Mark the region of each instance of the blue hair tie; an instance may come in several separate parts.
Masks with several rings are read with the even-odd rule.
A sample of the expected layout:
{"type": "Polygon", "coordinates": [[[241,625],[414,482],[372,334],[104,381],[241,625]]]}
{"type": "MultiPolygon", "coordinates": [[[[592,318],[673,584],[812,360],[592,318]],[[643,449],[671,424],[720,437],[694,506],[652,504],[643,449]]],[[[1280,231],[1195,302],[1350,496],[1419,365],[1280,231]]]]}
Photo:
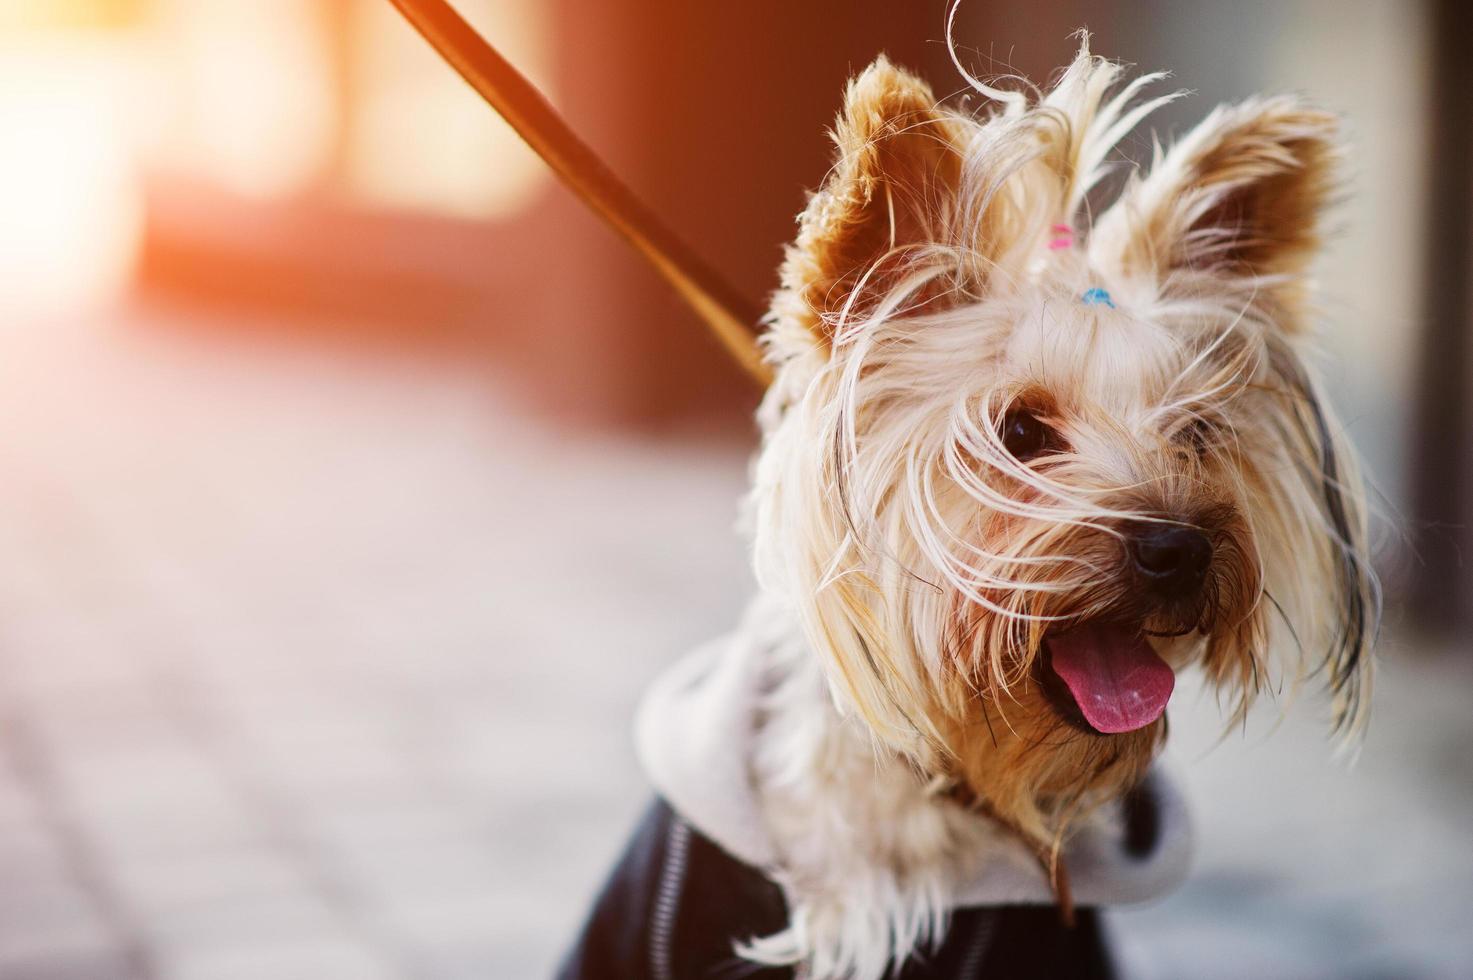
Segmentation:
{"type": "Polygon", "coordinates": [[[1084,292],[1081,296],[1081,300],[1084,305],[1103,305],[1114,310],[1115,306],[1110,295],[1105,289],[1098,287],[1092,287],[1084,292]]]}

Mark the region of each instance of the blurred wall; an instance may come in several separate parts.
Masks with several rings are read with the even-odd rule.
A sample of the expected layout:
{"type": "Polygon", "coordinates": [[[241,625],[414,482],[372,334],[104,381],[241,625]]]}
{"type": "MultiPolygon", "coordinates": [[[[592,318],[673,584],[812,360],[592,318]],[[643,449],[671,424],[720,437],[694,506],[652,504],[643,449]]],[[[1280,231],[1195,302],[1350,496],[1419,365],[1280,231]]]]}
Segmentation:
{"type": "MultiPolygon", "coordinates": [[[[327,67],[275,51],[267,61],[337,107],[313,138],[314,176],[273,197],[232,178],[233,167],[153,181],[144,278],[165,292],[312,313],[320,331],[345,322],[362,337],[381,335],[473,353],[544,409],[598,424],[648,427],[719,422],[744,431],[756,395],[696,322],[627,248],[545,175],[531,156],[382,2],[339,0],[290,8],[268,3],[276,34],[290,26],[321,47],[327,67]],[[476,167],[513,173],[512,180],[478,181],[476,167]]],[[[830,159],[826,135],[846,78],[882,49],[937,78],[946,58],[930,38],[941,21],[940,1],[901,6],[871,0],[851,5],[842,19],[824,6],[760,0],[740,8],[673,3],[517,3],[461,3],[461,10],[548,91],[573,125],[651,205],[758,304],[774,287],[776,267],[807,188],[819,181],[830,159]]],[[[236,28],[266,45],[273,33],[243,27],[266,19],[259,8],[243,15],[229,0],[211,0],[211,8],[231,7],[236,28]]],[[[285,120],[305,118],[298,105],[260,134],[293,145],[285,120]]],[[[218,20],[196,13],[174,18],[209,32],[218,20]]],[[[254,94],[252,119],[274,100],[267,92],[254,94]]]]}
{"type": "MultiPolygon", "coordinates": [[[[235,277],[235,299],[315,306],[329,316],[413,321],[418,337],[489,338],[482,355],[524,376],[527,397],[592,418],[656,421],[750,405],[746,386],[653,276],[542,172],[541,166],[382,2],[359,0],[249,4],[211,0],[162,6],[173,44],[215,52],[222,23],[272,53],[259,64],[237,51],[235,70],[254,76],[269,68],[287,80],[270,89],[216,82],[216,103],[201,95],[182,111],[202,127],[204,151],[175,152],[152,185],[149,273],[174,288],[224,292],[235,277]],[[217,116],[228,109],[254,145],[302,146],[235,159],[217,116]],[[217,166],[179,172],[178,162],[203,155],[217,166]],[[269,288],[238,273],[257,264],[269,288]],[[277,44],[293,23],[301,43],[277,44]]],[[[760,0],[734,8],[673,2],[467,2],[459,6],[549,92],[573,124],[678,231],[756,301],[767,295],[805,192],[820,180],[830,155],[826,137],[845,79],[881,51],[923,73],[943,95],[960,88],[941,43],[946,2],[819,4],[760,0]]],[[[1420,6],[1375,1],[1065,3],[968,3],[957,21],[963,59],[982,73],[1012,71],[1043,79],[1072,54],[1071,31],[1090,27],[1096,50],[1150,69],[1168,67],[1195,96],[1165,109],[1154,122],[1164,132],[1180,132],[1216,102],[1266,90],[1294,89],[1346,115],[1355,178],[1324,273],[1338,350],[1328,372],[1345,401],[1378,407],[1350,421],[1394,502],[1403,499],[1399,449],[1419,291],[1425,42],[1420,6]]],[[[171,80],[184,89],[203,86],[187,73],[171,80]]]]}
{"type": "MultiPolygon", "coordinates": [[[[755,394],[668,290],[573,198],[382,0],[28,0],[0,11],[0,121],[26,136],[27,152],[0,161],[0,190],[11,231],[0,244],[6,304],[105,302],[136,277],[148,297],[191,307],[269,312],[242,322],[304,342],[472,362],[526,405],[588,425],[637,428],[716,427],[748,439],[755,394]]],[[[1407,5],[1369,0],[1156,0],[971,1],[956,23],[961,59],[981,74],[1018,72],[1042,80],[1072,55],[1076,28],[1094,31],[1094,50],[1150,69],[1165,68],[1192,94],[1154,119],[1157,131],[1179,134],[1218,102],[1265,90],[1296,90],[1345,116],[1352,179],[1324,265],[1325,375],[1386,499],[1384,528],[1396,590],[1419,565],[1412,545],[1439,549],[1417,591],[1447,606],[1466,585],[1455,528],[1467,523],[1468,409],[1448,400],[1468,384],[1466,306],[1430,305],[1468,281],[1466,250],[1455,249],[1455,196],[1427,184],[1430,161],[1443,163],[1456,186],[1459,164],[1437,144],[1469,110],[1451,82],[1440,104],[1431,92],[1434,36],[1425,11],[1462,9],[1452,0],[1407,5]],[[1420,488],[1413,500],[1410,444],[1420,439],[1420,488]],[[1428,245],[1428,213],[1440,217],[1438,245],[1428,245]]],[[[946,0],[833,4],[756,0],[738,7],[657,0],[462,0],[456,5],[545,90],[578,130],[683,236],[758,304],[770,291],[795,216],[830,161],[827,136],[846,79],[881,51],[922,73],[943,96],[962,87],[942,45],[946,0]]],[[[1144,157],[1149,136],[1140,133],[1122,147],[1125,156],[1144,157]]]]}

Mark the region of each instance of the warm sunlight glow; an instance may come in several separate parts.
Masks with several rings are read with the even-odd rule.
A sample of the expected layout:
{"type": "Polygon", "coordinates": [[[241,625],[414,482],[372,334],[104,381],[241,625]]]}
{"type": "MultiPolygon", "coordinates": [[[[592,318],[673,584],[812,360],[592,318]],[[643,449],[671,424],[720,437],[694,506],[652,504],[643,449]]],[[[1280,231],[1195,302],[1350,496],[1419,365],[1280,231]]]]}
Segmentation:
{"type": "MultiPolygon", "coordinates": [[[[494,113],[410,30],[387,2],[363,8],[354,39],[360,90],[356,94],[357,124],[349,132],[348,179],[353,189],[372,200],[398,207],[424,208],[469,217],[498,217],[518,210],[548,179],[546,167],[494,113]]],[[[456,6],[475,26],[497,42],[513,62],[550,95],[551,28],[546,0],[485,0],[456,6]]]]}
{"type": "Polygon", "coordinates": [[[294,0],[165,0],[159,4],[162,30],[173,56],[167,66],[178,121],[182,124],[180,155],[231,190],[255,196],[269,196],[298,191],[320,173],[330,153],[334,122],[326,24],[313,5],[294,0]]]}
{"type": "Polygon", "coordinates": [[[8,149],[0,158],[0,310],[6,314],[67,312],[97,307],[114,298],[128,283],[143,228],[140,192],[128,142],[112,97],[118,80],[115,66],[84,45],[39,44],[33,41],[22,50],[13,44],[0,51],[0,132],[8,134],[8,149]]]}

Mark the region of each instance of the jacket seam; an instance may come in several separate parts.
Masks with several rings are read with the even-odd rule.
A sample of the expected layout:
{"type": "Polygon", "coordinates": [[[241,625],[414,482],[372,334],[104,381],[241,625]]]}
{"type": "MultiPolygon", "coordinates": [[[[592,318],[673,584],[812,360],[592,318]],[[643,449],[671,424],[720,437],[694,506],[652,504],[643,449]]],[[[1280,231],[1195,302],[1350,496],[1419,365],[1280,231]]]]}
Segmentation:
{"type": "Polygon", "coordinates": [[[996,924],[996,913],[988,913],[980,916],[978,923],[958,971],[958,977],[962,980],[981,980],[982,968],[986,953],[989,949],[996,924]]]}
{"type": "Polygon", "coordinates": [[[673,980],[672,956],[675,921],[687,866],[690,836],[690,827],[684,820],[677,817],[671,824],[650,927],[650,964],[653,980],[673,980]]]}

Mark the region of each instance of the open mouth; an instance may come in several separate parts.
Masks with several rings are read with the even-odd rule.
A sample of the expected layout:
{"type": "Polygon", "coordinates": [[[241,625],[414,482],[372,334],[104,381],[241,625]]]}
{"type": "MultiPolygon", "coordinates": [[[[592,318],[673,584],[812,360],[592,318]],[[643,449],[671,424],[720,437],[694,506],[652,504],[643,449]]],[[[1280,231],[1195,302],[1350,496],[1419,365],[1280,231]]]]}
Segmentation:
{"type": "Polygon", "coordinates": [[[1043,687],[1065,719],[1101,734],[1117,734],[1142,729],[1162,716],[1173,691],[1175,678],[1173,670],[1156,654],[1141,629],[1116,623],[1086,623],[1044,638],[1043,687]]]}

